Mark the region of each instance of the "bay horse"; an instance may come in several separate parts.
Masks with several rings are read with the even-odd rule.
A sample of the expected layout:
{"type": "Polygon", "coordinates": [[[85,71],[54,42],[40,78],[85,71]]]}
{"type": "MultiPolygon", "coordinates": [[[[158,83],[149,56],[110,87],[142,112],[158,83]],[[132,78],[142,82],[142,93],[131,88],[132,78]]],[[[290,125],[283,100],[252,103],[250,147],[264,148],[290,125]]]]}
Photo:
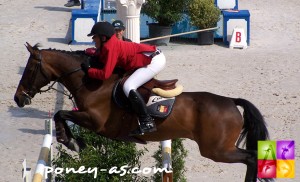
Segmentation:
{"type": "MultiPolygon", "coordinates": [[[[63,144],[72,150],[78,150],[83,145],[74,138],[65,120],[71,121],[76,124],[87,129],[95,132],[100,135],[113,139],[135,142],[157,141],[161,141],[169,139],[186,138],[193,140],[198,144],[201,155],[216,162],[233,163],[243,163],[247,165],[247,169],[245,179],[246,182],[256,182],[257,178],[257,140],[268,140],[268,131],[263,117],[258,109],[250,102],[241,98],[231,98],[206,92],[183,92],[177,96],[171,114],[165,119],[155,119],[158,131],[138,136],[132,137],[128,136],[130,132],[137,127],[137,118],[135,114],[119,107],[112,99],[112,91],[115,84],[120,80],[120,74],[114,73],[108,80],[96,80],[86,81],[84,72],[81,69],[80,64],[88,60],[88,56],[80,53],[51,49],[39,49],[38,45],[32,46],[27,42],[26,47],[30,54],[27,64],[15,94],[14,99],[19,107],[31,104],[31,100],[37,93],[42,92],[41,88],[47,85],[51,82],[58,82],[65,86],[72,95],[79,110],[60,110],[54,116],[57,141],[63,144]],[[237,106],[243,107],[243,115],[242,115],[237,106]],[[239,147],[242,143],[246,146],[239,147]]],[[[272,179],[263,179],[266,181],[272,181],[272,179]]]]}

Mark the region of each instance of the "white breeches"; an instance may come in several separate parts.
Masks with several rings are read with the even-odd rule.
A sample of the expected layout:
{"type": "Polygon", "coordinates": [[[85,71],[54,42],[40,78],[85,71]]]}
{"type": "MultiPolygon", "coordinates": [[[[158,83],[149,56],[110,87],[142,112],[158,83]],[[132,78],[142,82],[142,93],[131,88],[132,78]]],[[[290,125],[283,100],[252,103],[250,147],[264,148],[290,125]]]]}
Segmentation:
{"type": "Polygon", "coordinates": [[[136,90],[139,87],[150,80],[161,71],[163,70],[166,64],[166,60],[164,54],[161,52],[160,54],[153,57],[151,63],[148,65],[144,67],[138,69],[128,78],[124,84],[123,89],[124,92],[127,97],[128,97],[129,93],[132,89],[136,90]]]}

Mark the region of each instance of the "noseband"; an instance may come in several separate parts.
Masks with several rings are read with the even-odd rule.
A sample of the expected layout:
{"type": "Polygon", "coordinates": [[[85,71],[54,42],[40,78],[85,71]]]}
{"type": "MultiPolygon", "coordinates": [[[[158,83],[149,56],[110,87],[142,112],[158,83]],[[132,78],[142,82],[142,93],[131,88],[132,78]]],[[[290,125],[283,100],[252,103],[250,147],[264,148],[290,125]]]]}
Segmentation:
{"type": "Polygon", "coordinates": [[[51,83],[50,82],[50,80],[46,73],[45,73],[43,68],[42,67],[42,56],[40,52],[39,51],[38,58],[36,58],[38,61],[38,63],[36,64],[31,77],[30,82],[31,83],[28,88],[28,92],[22,91],[28,98],[32,99],[31,95],[34,95],[36,93],[41,92],[39,93],[44,92],[44,91],[36,89],[34,85],[33,87],[33,84],[35,81],[37,77],[38,73],[39,70],[43,76],[43,79],[44,77],[47,81],[47,84],[51,83]]]}

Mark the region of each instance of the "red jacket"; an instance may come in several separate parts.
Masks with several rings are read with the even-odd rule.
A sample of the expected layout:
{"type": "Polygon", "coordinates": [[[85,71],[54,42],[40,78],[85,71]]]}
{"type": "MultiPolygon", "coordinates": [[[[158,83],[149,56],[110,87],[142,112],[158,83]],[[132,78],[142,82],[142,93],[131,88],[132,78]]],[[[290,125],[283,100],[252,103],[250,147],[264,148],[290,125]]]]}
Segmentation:
{"type": "Polygon", "coordinates": [[[156,51],[156,46],[152,46],[144,44],[139,44],[132,42],[122,41],[118,39],[114,34],[103,46],[99,54],[99,61],[104,63],[104,68],[100,70],[96,68],[89,68],[88,73],[89,77],[103,80],[108,79],[111,75],[113,71],[116,66],[120,66],[127,71],[146,66],[151,63],[151,58],[144,55],[143,52],[152,52],[156,51]]]}

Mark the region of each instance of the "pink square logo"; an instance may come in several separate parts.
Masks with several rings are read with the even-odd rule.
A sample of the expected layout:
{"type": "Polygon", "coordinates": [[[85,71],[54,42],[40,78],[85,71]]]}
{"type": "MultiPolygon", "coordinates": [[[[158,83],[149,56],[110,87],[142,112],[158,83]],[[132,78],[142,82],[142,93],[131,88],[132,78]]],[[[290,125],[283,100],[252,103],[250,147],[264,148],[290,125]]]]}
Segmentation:
{"type": "Polygon", "coordinates": [[[261,178],[276,178],[276,160],[258,160],[258,177],[261,178]]]}

